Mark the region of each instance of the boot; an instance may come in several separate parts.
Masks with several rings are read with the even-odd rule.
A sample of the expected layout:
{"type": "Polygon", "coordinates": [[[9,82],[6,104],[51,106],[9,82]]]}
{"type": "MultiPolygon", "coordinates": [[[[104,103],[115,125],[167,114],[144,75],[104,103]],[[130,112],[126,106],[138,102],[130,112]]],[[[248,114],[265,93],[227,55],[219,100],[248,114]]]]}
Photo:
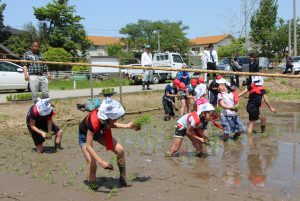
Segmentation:
{"type": "Polygon", "coordinates": [[[147,82],[147,90],[151,90],[150,86],[150,82],[148,80],[147,82]]]}
{"type": "Polygon", "coordinates": [[[61,143],[55,143],[55,147],[54,145],[55,151],[59,150],[62,150],[64,148],[61,147],[61,143]]]}
{"type": "Polygon", "coordinates": [[[119,172],[120,170],[119,185],[121,187],[128,187],[132,185],[128,183],[126,177],[123,175],[126,175],[126,169],[125,165],[118,164],[119,172]]]}
{"type": "Polygon", "coordinates": [[[261,127],[261,133],[264,133],[265,131],[265,127],[267,126],[264,125],[262,126],[261,127]]]}
{"type": "Polygon", "coordinates": [[[145,82],[142,82],[142,90],[145,90],[145,82]]]}

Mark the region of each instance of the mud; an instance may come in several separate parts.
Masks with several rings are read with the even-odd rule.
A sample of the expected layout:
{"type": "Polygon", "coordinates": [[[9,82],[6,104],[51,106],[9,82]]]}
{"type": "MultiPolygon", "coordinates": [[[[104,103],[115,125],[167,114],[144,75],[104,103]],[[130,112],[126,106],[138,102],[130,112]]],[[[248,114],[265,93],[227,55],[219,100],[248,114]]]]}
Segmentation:
{"type": "MultiPolygon", "coordinates": [[[[98,168],[98,173],[97,183],[101,186],[96,193],[88,189],[84,182],[87,171],[85,161],[77,142],[77,134],[78,124],[87,113],[76,110],[75,103],[81,103],[84,99],[53,100],[57,113],[55,120],[64,131],[63,142],[64,150],[54,153],[52,141],[47,139],[45,153],[41,156],[34,152],[34,146],[25,124],[25,116],[31,104],[30,102],[16,103],[0,105],[0,182],[0,200],[103,200],[107,199],[116,201],[123,200],[218,200],[226,201],[239,200],[299,200],[300,178],[300,143],[300,105],[295,103],[291,104],[276,102],[275,106],[278,110],[278,114],[271,114],[265,107],[264,113],[268,116],[266,134],[258,133],[251,135],[243,134],[239,140],[225,143],[219,140],[220,131],[209,125],[210,137],[215,142],[203,147],[209,155],[206,159],[194,157],[192,145],[188,139],[184,139],[178,157],[166,158],[164,153],[171,145],[176,120],[163,121],[163,111],[158,109],[148,113],[152,116],[151,122],[143,127],[141,131],[121,130],[113,130],[113,135],[124,145],[126,152],[128,178],[134,186],[127,188],[117,188],[118,171],[108,171],[98,168]]],[[[124,96],[123,101],[127,111],[139,111],[146,108],[156,108],[161,105],[161,92],[153,92],[152,93],[132,94],[124,96]]],[[[116,166],[116,160],[113,154],[97,144],[94,145],[99,155],[116,166]]],[[[136,118],[139,114],[134,115],[126,115],[121,122],[128,122],[136,118]]],[[[240,114],[245,125],[247,121],[247,115],[245,109],[240,109],[240,114]]],[[[255,129],[259,131],[258,123],[255,129]]]]}

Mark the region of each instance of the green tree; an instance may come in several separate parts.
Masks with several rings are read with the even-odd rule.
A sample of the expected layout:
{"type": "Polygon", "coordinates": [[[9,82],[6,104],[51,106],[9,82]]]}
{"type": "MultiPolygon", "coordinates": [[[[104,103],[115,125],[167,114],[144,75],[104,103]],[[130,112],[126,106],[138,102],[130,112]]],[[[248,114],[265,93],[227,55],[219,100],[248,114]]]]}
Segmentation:
{"type": "MultiPolygon", "coordinates": [[[[10,35],[5,28],[4,24],[4,20],[3,11],[5,10],[6,6],[6,4],[4,3],[2,4],[0,4],[0,43],[1,43],[6,40],[9,36],[10,35]]],[[[1,3],[1,0],[0,1],[1,3]]]]}
{"type": "Polygon", "coordinates": [[[49,3],[44,7],[34,8],[34,14],[39,21],[40,21],[40,25],[39,25],[41,33],[43,34],[50,46],[55,47],[59,47],[63,48],[74,55],[77,55],[77,51],[80,50],[85,55],[86,51],[91,44],[89,40],[86,39],[86,34],[85,30],[83,26],[80,22],[83,18],[75,14],[75,6],[68,6],[68,0],[53,0],[53,3],[49,3]]]}
{"type": "Polygon", "coordinates": [[[250,27],[251,25],[251,30],[250,34],[251,36],[251,40],[255,43],[257,51],[263,56],[271,56],[273,53],[273,34],[276,30],[277,13],[278,9],[278,4],[277,0],[261,0],[260,3],[259,9],[255,12],[251,18],[250,27]]]}
{"type": "Polygon", "coordinates": [[[190,45],[189,40],[186,36],[185,31],[190,27],[183,25],[181,21],[177,22],[163,21],[155,21],[143,20],[139,19],[137,23],[128,24],[124,27],[120,29],[120,33],[126,35],[126,38],[123,39],[123,41],[130,49],[135,50],[139,50],[146,44],[150,44],[153,50],[157,50],[158,46],[158,31],[159,33],[160,41],[160,45],[161,51],[176,51],[184,54],[188,52],[190,45]]]}
{"type": "Polygon", "coordinates": [[[132,52],[123,50],[123,47],[119,44],[115,44],[111,45],[108,45],[107,50],[108,56],[112,56],[119,57],[121,61],[121,65],[131,64],[132,63],[136,63],[135,59],[134,58],[134,53],[132,52]]]}
{"type": "Polygon", "coordinates": [[[43,52],[47,51],[48,47],[47,43],[44,42],[40,33],[38,29],[31,23],[27,24],[26,23],[23,27],[23,31],[20,34],[16,35],[11,35],[4,43],[6,46],[16,54],[18,54],[21,58],[23,54],[30,49],[30,46],[31,42],[36,41],[40,42],[41,50],[43,52]]]}
{"type": "MultiPolygon", "coordinates": [[[[73,56],[64,49],[62,48],[49,48],[48,51],[44,52],[43,56],[46,61],[61,62],[71,62],[73,58],[73,56]]],[[[59,65],[54,65],[50,64],[52,65],[47,65],[49,66],[49,70],[53,71],[56,70],[71,70],[72,67],[71,66],[59,65]]]]}
{"type": "Polygon", "coordinates": [[[232,43],[228,45],[224,46],[220,46],[218,49],[218,55],[220,58],[224,57],[241,56],[246,54],[245,47],[245,42],[244,38],[240,39],[232,39],[232,43]]]}
{"type": "Polygon", "coordinates": [[[279,56],[282,57],[284,52],[287,48],[288,44],[288,22],[283,20],[284,19],[278,19],[278,22],[276,23],[276,27],[274,32],[271,33],[272,39],[272,49],[274,54],[279,56]]]}

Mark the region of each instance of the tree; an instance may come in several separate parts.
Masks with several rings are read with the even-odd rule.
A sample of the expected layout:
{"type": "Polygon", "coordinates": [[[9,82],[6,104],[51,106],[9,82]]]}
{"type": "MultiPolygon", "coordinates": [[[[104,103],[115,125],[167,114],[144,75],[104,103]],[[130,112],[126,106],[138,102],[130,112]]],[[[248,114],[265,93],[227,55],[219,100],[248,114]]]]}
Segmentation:
{"type": "Polygon", "coordinates": [[[119,57],[121,61],[122,66],[123,65],[132,63],[136,63],[136,61],[134,59],[134,53],[129,51],[124,51],[121,45],[119,44],[115,44],[111,45],[108,45],[107,50],[108,56],[112,56],[119,57]]]}
{"type": "Polygon", "coordinates": [[[176,51],[184,54],[188,52],[190,46],[189,41],[184,31],[188,29],[188,27],[183,25],[181,21],[177,22],[163,21],[155,21],[143,20],[139,19],[137,23],[128,24],[124,27],[120,29],[120,33],[127,36],[122,41],[132,50],[140,50],[145,44],[150,44],[153,50],[156,50],[158,47],[158,31],[159,33],[160,41],[160,45],[161,51],[176,51]]]}
{"type": "Polygon", "coordinates": [[[22,30],[21,34],[15,35],[11,35],[4,43],[6,46],[16,54],[17,54],[21,57],[25,52],[29,50],[31,42],[36,41],[38,41],[40,44],[41,48],[41,52],[43,52],[47,51],[48,47],[48,45],[44,42],[43,38],[40,33],[35,26],[31,23],[27,24],[26,23],[23,27],[23,32],[22,30]]]}
{"type": "MultiPolygon", "coordinates": [[[[73,57],[72,55],[62,48],[49,48],[49,50],[44,53],[43,56],[46,61],[61,62],[71,62],[73,57]]],[[[71,70],[72,67],[71,66],[59,65],[47,65],[49,66],[49,70],[53,71],[54,70],[71,70]]]]}
{"type": "MultiPolygon", "coordinates": [[[[6,4],[4,3],[0,5],[0,43],[1,43],[6,40],[9,36],[10,35],[8,31],[5,29],[4,22],[4,18],[3,13],[6,7],[6,4]]],[[[1,0],[0,1],[1,3],[1,0]]]]}
{"type": "Polygon", "coordinates": [[[44,7],[34,8],[34,14],[40,22],[39,26],[42,34],[44,35],[47,40],[48,44],[53,47],[59,47],[63,48],[73,55],[77,55],[77,51],[80,50],[85,55],[86,51],[91,44],[89,40],[86,39],[86,33],[83,26],[80,22],[83,18],[75,14],[75,6],[68,6],[68,0],[53,0],[53,3],[49,3],[44,7]]]}
{"type": "Polygon", "coordinates": [[[225,57],[239,56],[247,54],[246,53],[244,46],[245,47],[244,43],[245,43],[244,37],[243,39],[232,39],[232,43],[228,45],[224,46],[220,46],[218,49],[218,54],[220,58],[225,57]]]}
{"type": "Polygon", "coordinates": [[[275,31],[271,33],[272,41],[272,49],[274,54],[279,56],[282,57],[284,52],[287,48],[288,44],[288,22],[283,20],[284,19],[278,19],[278,21],[276,25],[275,31]]]}
{"type": "Polygon", "coordinates": [[[261,0],[260,3],[259,9],[252,15],[250,24],[251,28],[251,33],[250,31],[251,39],[257,46],[257,49],[259,53],[263,56],[271,56],[273,51],[273,34],[275,30],[276,32],[276,24],[277,16],[278,4],[277,0],[261,0]]]}

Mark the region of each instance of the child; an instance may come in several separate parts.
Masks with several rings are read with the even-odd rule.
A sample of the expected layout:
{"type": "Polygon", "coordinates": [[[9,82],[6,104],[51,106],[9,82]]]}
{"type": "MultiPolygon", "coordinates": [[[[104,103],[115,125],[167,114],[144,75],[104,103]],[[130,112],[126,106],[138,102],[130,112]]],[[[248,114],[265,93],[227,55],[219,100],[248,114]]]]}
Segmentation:
{"type": "Polygon", "coordinates": [[[239,94],[239,97],[242,96],[248,92],[249,92],[249,99],[247,105],[247,111],[249,115],[249,120],[247,132],[252,133],[254,125],[254,122],[258,120],[259,118],[261,121],[261,132],[264,133],[265,131],[266,118],[265,115],[260,112],[260,107],[263,99],[264,101],[272,112],[276,113],[276,111],[271,105],[266,95],[266,91],[264,87],[262,86],[263,84],[263,78],[260,76],[252,76],[251,81],[252,79],[252,83],[243,91],[239,94]]]}
{"type": "Polygon", "coordinates": [[[177,97],[178,90],[177,89],[179,86],[180,82],[178,79],[174,79],[172,83],[168,84],[165,89],[165,92],[162,98],[162,102],[165,114],[164,119],[166,121],[170,120],[171,116],[173,118],[175,117],[174,108],[175,101],[175,97],[177,97]]]}
{"type": "Polygon", "coordinates": [[[186,114],[180,118],[177,122],[177,126],[176,126],[173,144],[171,148],[166,154],[168,156],[174,156],[175,154],[179,149],[182,143],[183,139],[185,135],[191,140],[196,150],[196,156],[199,157],[207,157],[205,156],[207,155],[202,152],[202,144],[206,139],[207,141],[208,137],[204,135],[203,131],[207,128],[207,125],[208,121],[212,120],[214,108],[211,104],[207,103],[202,105],[201,106],[197,112],[193,112],[186,114]]]}
{"type": "Polygon", "coordinates": [[[181,102],[181,106],[180,113],[181,111],[181,116],[185,114],[185,110],[187,112],[189,112],[189,102],[188,95],[189,97],[188,90],[187,91],[186,86],[182,81],[179,86],[179,90],[178,93],[179,99],[181,102]]]}
{"type": "Polygon", "coordinates": [[[207,93],[207,87],[205,83],[204,85],[204,79],[203,77],[199,77],[198,80],[198,84],[196,88],[195,87],[196,101],[196,111],[200,105],[208,102],[208,101],[205,97],[207,93]]]}
{"type": "Polygon", "coordinates": [[[27,114],[26,121],[27,127],[29,131],[30,132],[35,145],[37,153],[43,153],[43,142],[47,139],[51,139],[52,135],[50,134],[52,131],[55,136],[54,141],[54,146],[55,150],[59,149],[63,149],[61,147],[61,141],[63,133],[62,130],[57,127],[54,123],[52,117],[53,119],[54,113],[53,108],[50,103],[50,99],[49,98],[45,99],[39,99],[38,97],[36,104],[32,106],[29,110],[27,114]]]}
{"type": "Polygon", "coordinates": [[[188,95],[187,97],[190,105],[194,105],[193,106],[192,108],[196,108],[194,107],[196,99],[196,94],[195,89],[198,84],[198,83],[197,79],[191,79],[190,83],[187,87],[188,95]]]}
{"type": "Polygon", "coordinates": [[[90,188],[94,190],[98,188],[95,182],[96,178],[97,163],[103,168],[108,170],[112,170],[114,169],[113,165],[105,161],[97,155],[96,151],[93,147],[93,141],[96,141],[102,145],[107,147],[105,148],[114,152],[117,156],[117,164],[120,172],[119,183],[120,186],[123,187],[129,186],[126,179],[125,158],[125,152],[123,147],[116,139],[111,136],[111,128],[124,128],[133,129],[132,122],[126,124],[116,123],[117,119],[121,118],[125,113],[124,109],[118,101],[111,99],[112,93],[104,93],[102,90],[102,93],[105,97],[99,108],[89,113],[82,121],[79,126],[79,144],[87,162],[88,170],[88,183],[90,188]]]}
{"type": "Polygon", "coordinates": [[[223,109],[220,115],[221,122],[224,130],[223,139],[223,141],[227,141],[231,132],[234,132],[233,138],[234,140],[238,138],[240,136],[244,129],[243,128],[243,124],[239,116],[238,116],[236,107],[237,103],[235,103],[235,96],[232,92],[228,91],[226,84],[228,82],[223,78],[220,79],[215,81],[218,85],[219,94],[218,95],[218,103],[223,109]]]}

